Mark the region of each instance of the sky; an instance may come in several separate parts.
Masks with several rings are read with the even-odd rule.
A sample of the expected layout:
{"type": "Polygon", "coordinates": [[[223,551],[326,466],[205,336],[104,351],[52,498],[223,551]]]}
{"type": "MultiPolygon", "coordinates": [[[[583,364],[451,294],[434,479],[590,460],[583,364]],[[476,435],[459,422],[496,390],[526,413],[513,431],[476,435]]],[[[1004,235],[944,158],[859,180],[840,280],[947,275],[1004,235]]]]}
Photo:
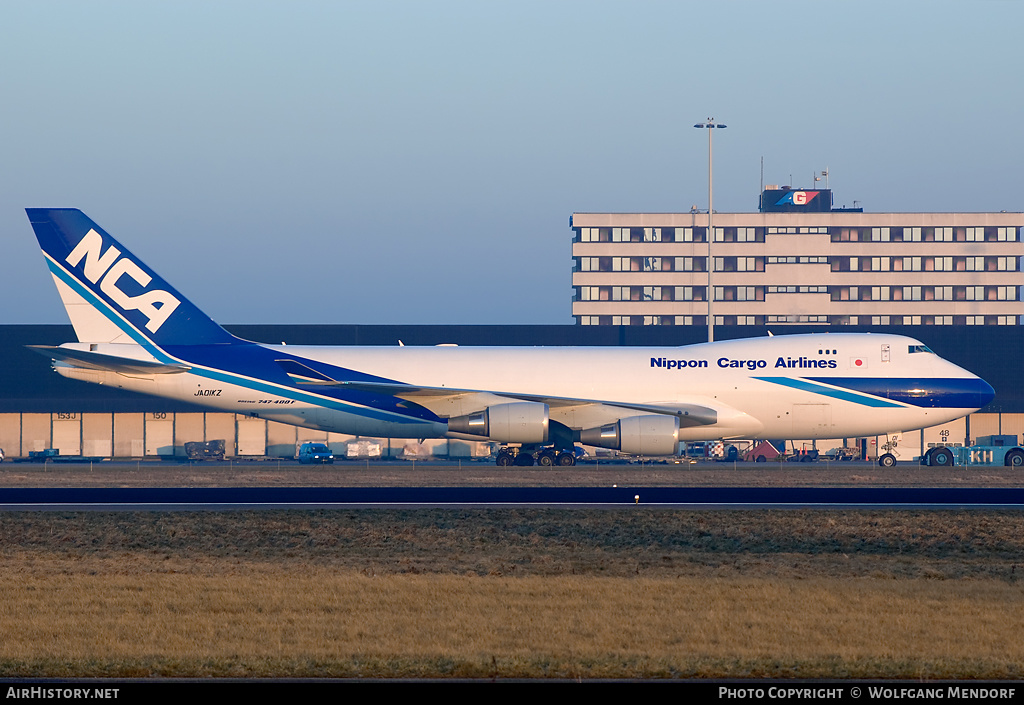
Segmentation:
{"type": "Polygon", "coordinates": [[[860,205],[867,211],[1023,211],[1024,91],[1019,39],[1024,3],[1008,0],[977,2],[450,2],[187,2],[53,2],[0,4],[0,231],[7,248],[0,272],[0,323],[63,323],[67,320],[24,213],[26,207],[78,207],[219,323],[386,324],[571,324],[571,213],[576,212],[672,212],[707,206],[707,132],[692,127],[710,117],[729,126],[714,133],[714,207],[719,212],[755,212],[764,162],[764,183],[811,187],[814,173],[827,169],[836,205],[860,205]]]}

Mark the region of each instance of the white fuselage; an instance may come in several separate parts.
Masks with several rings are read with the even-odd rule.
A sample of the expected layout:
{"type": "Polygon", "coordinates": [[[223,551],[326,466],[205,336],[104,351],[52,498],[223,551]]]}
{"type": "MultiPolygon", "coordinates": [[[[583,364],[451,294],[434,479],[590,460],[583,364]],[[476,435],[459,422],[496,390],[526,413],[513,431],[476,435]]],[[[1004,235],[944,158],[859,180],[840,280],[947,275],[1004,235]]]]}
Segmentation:
{"type": "Polygon", "coordinates": [[[450,397],[433,399],[429,407],[440,419],[419,419],[336,399],[314,388],[298,389],[195,365],[187,373],[144,376],[92,371],[57,365],[58,371],[67,376],[293,424],[344,433],[399,438],[443,437],[450,435],[444,419],[474,413],[490,405],[530,395],[571,400],[563,404],[551,403],[550,418],[574,429],[592,428],[630,414],[615,404],[669,408],[682,404],[700,405],[717,411],[717,423],[680,428],[680,441],[734,438],[832,438],[865,436],[935,426],[972,412],[978,407],[910,404],[859,392],[828,380],[874,380],[897,387],[918,380],[980,381],[975,376],[932,353],[910,338],[886,335],[830,334],[769,337],[718,342],[673,348],[374,347],[269,346],[265,348],[406,385],[454,390],[450,397]]]}

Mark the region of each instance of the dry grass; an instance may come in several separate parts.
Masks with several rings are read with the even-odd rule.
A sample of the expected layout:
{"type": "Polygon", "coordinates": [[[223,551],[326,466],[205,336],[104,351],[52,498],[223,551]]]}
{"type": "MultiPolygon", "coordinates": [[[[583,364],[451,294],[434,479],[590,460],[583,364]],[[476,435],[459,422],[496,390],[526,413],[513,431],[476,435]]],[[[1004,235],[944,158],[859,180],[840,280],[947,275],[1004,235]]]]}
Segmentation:
{"type": "Polygon", "coordinates": [[[314,570],[301,574],[266,569],[240,579],[176,574],[136,576],[71,574],[26,580],[0,579],[0,661],[5,675],[325,676],[628,677],[729,676],[1019,678],[1024,646],[1018,637],[1024,611],[1020,587],[992,582],[786,580],[557,577],[516,578],[424,575],[370,576],[314,570]]]}
{"type": "Polygon", "coordinates": [[[640,508],[629,510],[391,510],[204,513],[14,513],[0,515],[0,676],[303,676],[838,677],[1019,678],[1024,660],[1024,602],[1016,567],[1024,547],[1023,519],[1013,512],[684,512],[640,508]]]}

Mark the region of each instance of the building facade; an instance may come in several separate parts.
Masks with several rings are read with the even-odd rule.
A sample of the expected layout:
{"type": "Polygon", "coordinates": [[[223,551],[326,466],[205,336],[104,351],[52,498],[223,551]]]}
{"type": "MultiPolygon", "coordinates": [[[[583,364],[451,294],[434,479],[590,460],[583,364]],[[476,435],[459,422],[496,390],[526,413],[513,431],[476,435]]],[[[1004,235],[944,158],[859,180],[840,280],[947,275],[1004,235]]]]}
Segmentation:
{"type": "Polygon", "coordinates": [[[865,213],[857,209],[832,209],[829,191],[802,191],[770,187],[762,195],[762,208],[757,213],[714,213],[713,272],[709,272],[708,213],[574,213],[571,222],[573,233],[573,315],[578,325],[707,325],[709,274],[714,297],[712,309],[716,325],[947,326],[1024,325],[1024,213],[865,213]],[[826,206],[812,210],[807,204],[826,206]]]}

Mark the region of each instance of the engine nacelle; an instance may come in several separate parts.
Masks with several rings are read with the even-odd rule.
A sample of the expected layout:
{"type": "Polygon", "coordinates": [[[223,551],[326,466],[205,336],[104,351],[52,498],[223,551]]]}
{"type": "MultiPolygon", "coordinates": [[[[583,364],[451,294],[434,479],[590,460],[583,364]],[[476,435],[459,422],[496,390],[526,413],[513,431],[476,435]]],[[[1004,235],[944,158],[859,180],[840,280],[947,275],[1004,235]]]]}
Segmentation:
{"type": "Polygon", "coordinates": [[[530,444],[547,442],[549,434],[549,408],[546,404],[534,402],[516,402],[492,406],[480,412],[448,419],[448,431],[482,437],[501,442],[530,444]]]}
{"type": "Polygon", "coordinates": [[[679,420],[677,416],[661,415],[645,415],[624,418],[614,423],[595,428],[583,430],[580,435],[580,440],[583,444],[622,451],[631,454],[651,456],[674,455],[678,452],[679,438],[679,420]]]}

